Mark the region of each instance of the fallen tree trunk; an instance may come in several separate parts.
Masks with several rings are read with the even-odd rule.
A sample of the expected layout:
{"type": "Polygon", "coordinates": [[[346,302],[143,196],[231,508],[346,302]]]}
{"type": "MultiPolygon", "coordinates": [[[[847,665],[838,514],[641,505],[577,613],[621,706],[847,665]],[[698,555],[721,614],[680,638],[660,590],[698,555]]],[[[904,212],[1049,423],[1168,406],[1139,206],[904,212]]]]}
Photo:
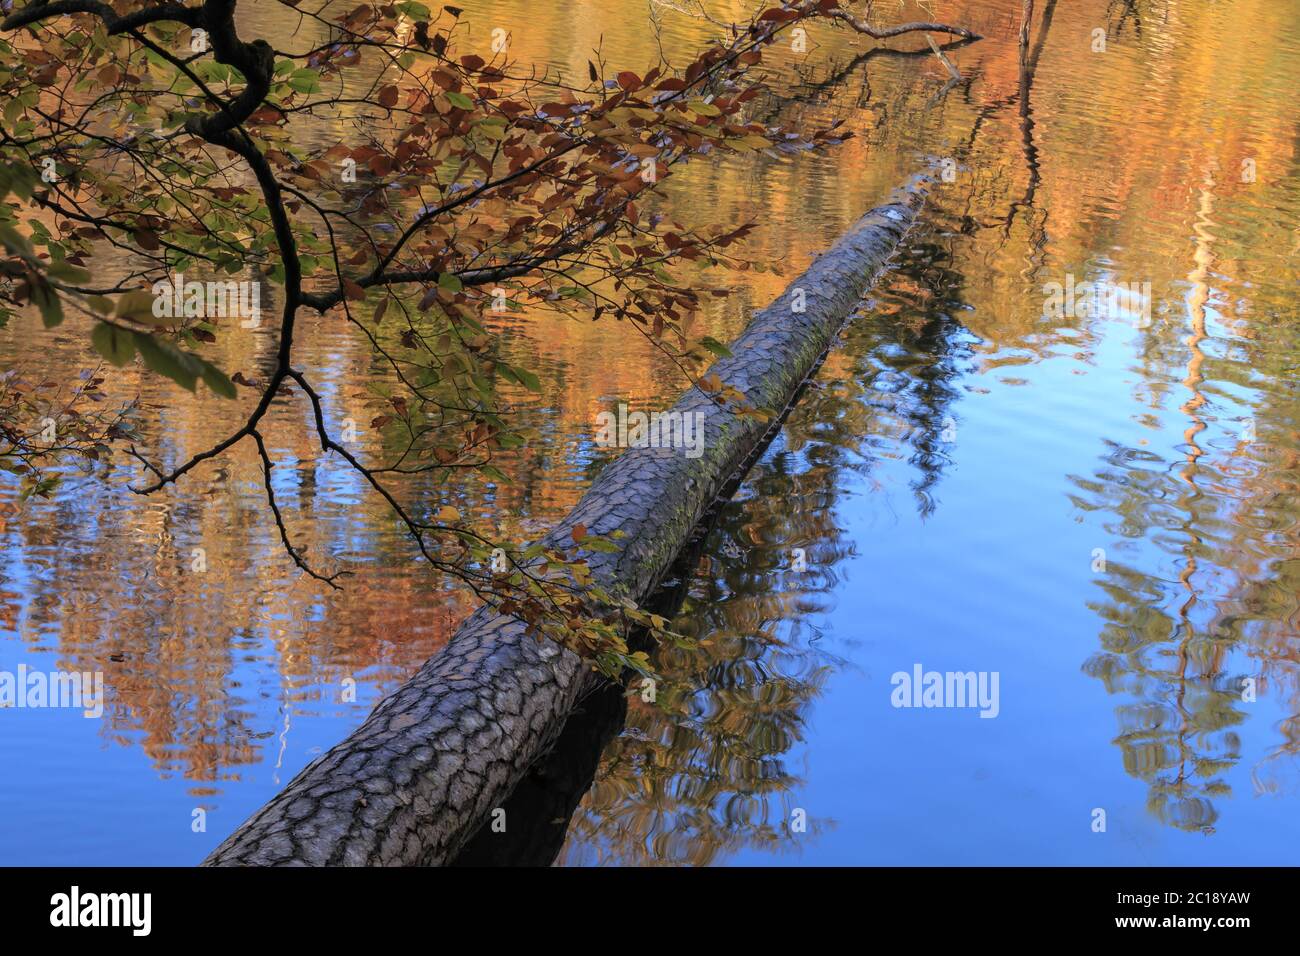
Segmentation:
{"type": "MultiPolygon", "coordinates": [[[[358,730],[298,774],[279,795],[243,824],[204,861],[204,865],[439,865],[453,858],[559,736],[576,701],[600,677],[574,652],[527,635],[522,623],[485,607],[466,620],[444,649],[430,659],[417,674],[381,702],[358,730]]],[[[638,601],[650,594],[726,483],[751,463],[771,426],[757,417],[736,415],[693,387],[675,404],[673,412],[703,415],[705,446],[700,457],[688,458],[680,448],[630,448],[607,466],[573,510],[546,538],[551,547],[572,548],[571,529],[580,524],[594,535],[623,531],[618,551],[587,555],[595,580],[638,601]]],[[[773,303],[755,314],[727,357],[709,371],[746,394],[755,407],[785,410],[886,262],[923,205],[924,182],[917,178],[860,220],[773,303]]]]}

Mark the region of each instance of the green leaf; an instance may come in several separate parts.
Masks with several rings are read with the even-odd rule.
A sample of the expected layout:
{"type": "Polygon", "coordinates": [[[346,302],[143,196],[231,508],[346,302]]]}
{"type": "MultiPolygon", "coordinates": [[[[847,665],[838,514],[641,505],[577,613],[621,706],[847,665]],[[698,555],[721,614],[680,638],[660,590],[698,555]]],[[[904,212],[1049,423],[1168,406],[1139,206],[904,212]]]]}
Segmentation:
{"type": "Polygon", "coordinates": [[[291,88],[297,92],[306,93],[316,92],[320,90],[319,74],[314,70],[305,68],[296,70],[290,75],[288,82],[291,88]]]}
{"type": "Polygon", "coordinates": [[[116,303],[115,314],[119,317],[140,321],[150,321],[154,319],[155,296],[146,290],[132,290],[119,296],[116,303]]]}
{"type": "Polygon", "coordinates": [[[54,289],[46,284],[42,283],[31,287],[31,300],[38,307],[45,328],[52,328],[61,324],[64,318],[60,300],[54,289]]]}
{"type": "Polygon", "coordinates": [[[463,288],[463,284],[459,277],[452,273],[440,273],[438,280],[438,286],[453,293],[461,292],[463,288]]]}
{"type": "Polygon", "coordinates": [[[47,273],[53,277],[74,284],[83,284],[89,280],[90,274],[87,270],[73,266],[65,261],[52,261],[47,268],[47,273]]]}
{"type": "MultiPolygon", "coordinates": [[[[0,199],[4,198],[10,192],[23,199],[30,199],[38,178],[35,168],[24,165],[2,165],[0,169],[0,199]]],[[[9,117],[10,109],[18,100],[12,100],[5,106],[5,118],[9,126],[13,126],[13,120],[9,117]]],[[[21,104],[16,108],[21,109],[21,104]]]]}
{"type": "Polygon", "coordinates": [[[201,363],[192,356],[182,352],[170,343],[159,340],[145,333],[133,332],[134,342],[142,358],[150,369],[171,379],[189,391],[195,391],[197,378],[201,371],[201,363]]]}
{"type": "Polygon", "coordinates": [[[234,385],[226,375],[210,363],[203,361],[201,375],[204,382],[214,393],[224,398],[231,399],[236,398],[236,390],[234,385]]]}
{"type": "Polygon", "coordinates": [[[469,97],[462,93],[453,91],[448,91],[445,95],[449,101],[455,106],[466,111],[472,111],[474,108],[474,102],[469,97]]]}
{"type": "Polygon", "coordinates": [[[715,355],[721,358],[729,358],[734,355],[727,347],[710,336],[705,336],[700,340],[700,344],[715,355]]]}
{"type": "Polygon", "coordinates": [[[474,128],[482,135],[492,140],[497,141],[505,139],[507,135],[507,130],[502,126],[484,121],[475,124],[474,128]]]}
{"type": "Polygon", "coordinates": [[[135,357],[136,349],[132,332],[108,323],[99,322],[92,332],[92,344],[97,352],[113,365],[120,368],[129,363],[135,357]]]}
{"type": "Polygon", "coordinates": [[[17,255],[24,258],[30,259],[34,257],[34,251],[29,241],[16,230],[10,223],[0,222],[0,242],[10,254],[17,255]]]}
{"type": "Polygon", "coordinates": [[[24,109],[24,104],[17,98],[12,98],[6,103],[3,111],[3,115],[6,125],[12,128],[18,117],[24,109]]]}
{"type": "Polygon", "coordinates": [[[514,370],[525,387],[529,390],[535,392],[541,392],[542,388],[538,377],[533,373],[525,369],[516,367],[514,370]]]}

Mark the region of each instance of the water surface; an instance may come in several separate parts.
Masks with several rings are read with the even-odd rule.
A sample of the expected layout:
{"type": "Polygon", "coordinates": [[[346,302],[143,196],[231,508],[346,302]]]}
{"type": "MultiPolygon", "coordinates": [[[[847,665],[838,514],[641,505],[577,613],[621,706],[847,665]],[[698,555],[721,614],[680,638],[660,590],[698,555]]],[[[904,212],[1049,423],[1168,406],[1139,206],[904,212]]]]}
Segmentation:
{"type": "MultiPolygon", "coordinates": [[[[674,689],[653,708],[634,698],[567,830],[560,863],[1293,863],[1300,836],[1300,578],[1297,266],[1300,27],[1293,5],[1256,0],[1039,3],[1027,50],[1018,48],[1020,2],[934,2],[933,15],[987,35],[949,53],[964,77],[955,87],[920,39],[896,41],[890,54],[847,32],[814,25],[808,54],[774,50],[764,121],[813,124],[843,118],[857,137],[822,156],[728,157],[697,165],[666,185],[675,216],[759,224],[748,251],[764,268],[734,278],[738,292],[696,323],[726,340],[855,218],[919,166],[951,161],[920,226],[707,540],[676,626],[709,643],[661,658],[674,689]],[[891,675],[914,667],[1000,674],[1000,713],[891,707],[891,675]],[[1043,285],[1074,280],[1150,283],[1150,323],[1126,314],[1045,316],[1043,285]],[[803,549],[809,570],[791,571],[794,549],[803,549]]],[[[302,578],[280,549],[247,448],[158,497],[131,496],[126,459],[90,476],[70,474],[55,500],[17,504],[13,487],[0,487],[0,668],[103,670],[110,700],[102,721],[56,710],[0,712],[0,863],[194,863],[439,647],[473,603],[425,570],[385,510],[345,468],[318,458],[302,405],[277,401],[268,437],[296,539],[356,572],[340,595],[302,578]],[[191,572],[192,548],[205,548],[208,571],[191,572]],[[194,809],[207,810],[207,832],[192,832],[194,809]]],[[[523,541],[570,509],[601,463],[589,442],[595,414],[618,401],[661,406],[684,386],[677,370],[618,328],[537,315],[511,320],[508,348],[547,385],[526,408],[543,438],[503,466],[512,482],[485,489],[401,488],[411,503],[461,494],[467,512],[523,541]]],[[[637,70],[664,55],[678,62],[717,28],[675,5],[534,4],[465,1],[471,48],[505,25],[517,57],[582,77],[594,49],[637,70]]],[[[129,370],[110,383],[117,396],[143,395],[142,432],[156,454],[176,458],[224,434],[240,415],[129,370]]],[[[301,340],[334,420],[373,418],[375,362],[340,322],[310,321],[301,340]]],[[[41,334],[17,321],[0,335],[2,364],[71,377],[94,362],[75,327],[41,334]]],[[[219,366],[257,370],[273,355],[270,334],[220,343],[219,366]]],[[[246,29],[290,42],[293,20],[262,4],[245,14],[246,29]]],[[[882,20],[921,16],[911,1],[875,4],[882,20]]],[[[343,118],[311,131],[324,146],[347,134],[343,118]]],[[[716,16],[740,16],[747,4],[709,3],[716,16]]]]}

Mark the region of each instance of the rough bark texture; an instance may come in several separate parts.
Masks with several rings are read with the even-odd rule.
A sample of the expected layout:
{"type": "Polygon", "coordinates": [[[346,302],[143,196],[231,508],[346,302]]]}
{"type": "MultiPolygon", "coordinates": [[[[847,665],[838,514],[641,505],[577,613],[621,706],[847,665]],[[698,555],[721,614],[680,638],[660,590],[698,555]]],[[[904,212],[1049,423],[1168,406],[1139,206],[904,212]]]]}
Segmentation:
{"type": "MultiPolygon", "coordinates": [[[[559,736],[576,701],[598,678],[579,656],[550,642],[539,643],[517,622],[485,607],[465,621],[448,644],[411,679],[378,704],[360,728],[297,775],[283,791],[233,833],[207,859],[203,865],[439,865],[453,858],[559,736]]],[[[673,406],[677,412],[704,414],[704,454],[692,460],[675,448],[631,448],[606,467],[576,507],[547,537],[555,546],[572,547],[570,530],[579,523],[598,536],[622,529],[621,551],[587,555],[596,579],[640,601],[651,592],[716,496],[761,444],[769,424],[719,408],[694,387],[673,406]]],[[[785,409],[886,262],[922,206],[924,183],[918,178],[860,220],[773,303],[758,313],[711,373],[744,392],[757,407],[785,409]],[[801,313],[791,308],[801,291],[807,308],[801,313]]]]}

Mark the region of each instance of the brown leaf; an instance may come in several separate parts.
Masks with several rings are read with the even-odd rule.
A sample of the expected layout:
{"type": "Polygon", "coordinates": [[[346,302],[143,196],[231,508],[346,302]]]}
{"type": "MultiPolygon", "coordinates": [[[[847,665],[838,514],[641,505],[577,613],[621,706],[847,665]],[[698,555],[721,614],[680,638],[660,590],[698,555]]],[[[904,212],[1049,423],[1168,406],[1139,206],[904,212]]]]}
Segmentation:
{"type": "Polygon", "coordinates": [[[156,233],[150,230],[145,229],[141,229],[136,231],[133,235],[135,242],[143,249],[147,251],[154,251],[160,249],[160,242],[156,233]]]}

